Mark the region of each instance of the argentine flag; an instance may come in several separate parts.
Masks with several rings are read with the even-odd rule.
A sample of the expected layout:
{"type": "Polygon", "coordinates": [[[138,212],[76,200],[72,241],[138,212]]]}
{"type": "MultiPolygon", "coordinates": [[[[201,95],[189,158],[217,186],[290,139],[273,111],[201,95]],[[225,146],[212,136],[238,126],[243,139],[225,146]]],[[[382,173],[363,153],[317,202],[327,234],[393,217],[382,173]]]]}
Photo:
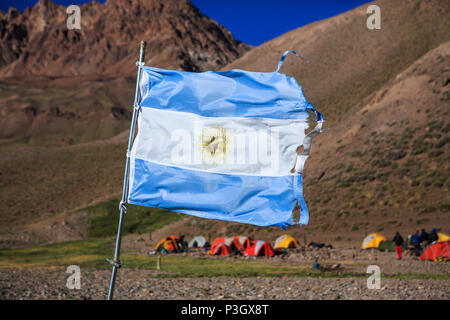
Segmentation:
{"type": "MultiPolygon", "coordinates": [[[[311,139],[321,131],[323,118],[306,99],[301,88],[295,79],[277,71],[266,73],[238,70],[196,73],[160,69],[151,67],[142,67],[138,121],[138,133],[134,141],[130,157],[130,163],[128,203],[144,206],[162,208],[199,217],[246,223],[261,226],[279,226],[283,228],[295,224],[307,224],[309,216],[303,196],[302,177],[303,165],[309,153],[311,139]],[[309,109],[316,114],[317,126],[308,135],[309,109]],[[294,221],[293,210],[297,202],[300,208],[300,221],[294,221]],[[303,144],[303,153],[297,154],[297,148],[303,144]]],[[[279,67],[286,56],[287,51],[280,61],[279,67]]]]}

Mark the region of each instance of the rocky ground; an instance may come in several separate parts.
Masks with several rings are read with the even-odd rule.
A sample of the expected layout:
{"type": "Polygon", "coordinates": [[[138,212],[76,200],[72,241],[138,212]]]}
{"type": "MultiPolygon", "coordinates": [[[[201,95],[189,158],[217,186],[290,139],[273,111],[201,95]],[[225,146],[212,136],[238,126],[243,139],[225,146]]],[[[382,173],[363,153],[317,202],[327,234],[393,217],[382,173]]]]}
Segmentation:
{"type": "MultiPolygon", "coordinates": [[[[338,265],[337,272],[361,276],[343,278],[337,277],[326,278],[306,277],[263,277],[241,278],[224,277],[204,278],[156,278],[155,276],[166,271],[121,269],[118,273],[115,297],[119,299],[155,299],[159,300],[170,299],[450,299],[450,280],[408,279],[410,275],[444,275],[450,273],[450,262],[424,262],[413,256],[407,255],[401,260],[397,260],[394,253],[348,247],[329,249],[290,249],[288,255],[270,258],[218,257],[208,256],[212,259],[237,260],[244,259],[251,260],[256,259],[271,263],[283,262],[301,267],[311,267],[315,262],[324,267],[338,265]],[[369,275],[365,276],[368,265],[378,265],[382,274],[380,289],[367,289],[367,283],[369,275]],[[401,273],[406,279],[397,278],[401,273]]],[[[0,299],[105,299],[109,282],[110,270],[81,270],[81,290],[69,290],[66,285],[69,275],[63,269],[43,270],[14,269],[0,269],[0,299]]],[[[197,249],[187,253],[179,254],[196,257],[205,256],[204,250],[197,249]]]]}
{"type": "MultiPolygon", "coordinates": [[[[115,295],[115,299],[155,299],[159,300],[172,299],[319,299],[450,299],[450,280],[421,280],[381,279],[381,289],[367,289],[367,278],[265,278],[261,277],[253,278],[231,278],[227,277],[209,278],[157,279],[150,276],[156,271],[142,270],[121,270],[118,275],[115,295]]],[[[110,275],[110,270],[95,271],[91,270],[82,273],[80,290],[70,290],[66,288],[67,275],[64,270],[17,270],[0,270],[0,299],[105,299],[110,275]]]]}

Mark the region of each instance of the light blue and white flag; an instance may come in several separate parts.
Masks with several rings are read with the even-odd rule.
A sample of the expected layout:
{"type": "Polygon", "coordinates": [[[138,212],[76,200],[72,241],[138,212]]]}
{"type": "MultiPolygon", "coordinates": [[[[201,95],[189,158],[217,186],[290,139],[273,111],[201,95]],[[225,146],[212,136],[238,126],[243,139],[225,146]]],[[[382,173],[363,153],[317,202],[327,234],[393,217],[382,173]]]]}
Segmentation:
{"type": "Polygon", "coordinates": [[[288,50],[280,61],[277,71],[269,73],[249,72],[241,70],[195,73],[143,67],[140,85],[141,100],[139,106],[138,131],[130,156],[130,173],[128,203],[166,209],[200,217],[245,223],[261,226],[279,226],[283,228],[296,223],[307,224],[309,216],[306,204],[303,198],[302,175],[304,163],[308,155],[312,138],[321,131],[323,118],[306,99],[301,88],[294,78],[278,72],[288,50]],[[306,135],[309,118],[309,109],[316,114],[317,127],[306,135]],[[300,220],[294,221],[293,212],[296,202],[300,208],[300,220]],[[303,151],[299,156],[295,150],[303,144],[303,151]]]}

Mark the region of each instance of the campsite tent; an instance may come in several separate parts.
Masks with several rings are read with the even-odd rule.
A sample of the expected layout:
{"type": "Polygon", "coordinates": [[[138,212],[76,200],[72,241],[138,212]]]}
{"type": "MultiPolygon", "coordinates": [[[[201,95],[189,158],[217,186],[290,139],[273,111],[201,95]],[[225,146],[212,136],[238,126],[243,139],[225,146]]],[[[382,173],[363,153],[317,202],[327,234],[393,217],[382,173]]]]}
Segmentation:
{"type": "Polygon", "coordinates": [[[244,252],[244,256],[269,256],[271,257],[275,255],[274,251],[271,246],[268,242],[263,241],[259,240],[261,241],[254,241],[250,246],[246,248],[244,252]]]}
{"type": "Polygon", "coordinates": [[[232,245],[233,241],[233,238],[229,237],[220,237],[218,238],[217,238],[213,241],[211,246],[211,250],[217,246],[222,243],[226,244],[228,246],[232,245]]]}
{"type": "Polygon", "coordinates": [[[229,247],[224,243],[219,243],[219,244],[212,248],[211,250],[211,254],[216,255],[230,255],[231,251],[229,247]]]}
{"type": "Polygon", "coordinates": [[[236,236],[234,237],[233,238],[233,243],[238,250],[242,251],[246,249],[247,247],[251,245],[251,240],[249,237],[245,236],[236,236]]]}
{"type": "Polygon", "coordinates": [[[157,243],[155,247],[155,251],[159,252],[163,251],[163,249],[168,252],[176,252],[178,251],[180,247],[179,238],[175,236],[170,236],[164,238],[157,243]]]}
{"type": "Polygon", "coordinates": [[[447,235],[443,233],[438,232],[437,235],[438,233],[439,239],[438,237],[438,242],[445,242],[450,241],[450,236],[447,235]]]}
{"type": "Polygon", "coordinates": [[[205,238],[201,236],[196,236],[189,242],[188,247],[190,248],[203,247],[205,246],[207,242],[205,238]]]}
{"type": "Polygon", "coordinates": [[[379,244],[383,241],[387,241],[388,239],[380,234],[376,233],[372,233],[365,237],[361,247],[363,249],[374,248],[378,248],[379,244]]]}
{"type": "Polygon", "coordinates": [[[440,259],[449,259],[450,257],[450,241],[446,241],[448,242],[440,242],[432,244],[426,247],[425,251],[420,258],[422,260],[429,260],[436,261],[440,259]]]}
{"type": "Polygon", "coordinates": [[[295,248],[299,246],[298,242],[291,236],[286,234],[277,238],[274,244],[274,248],[276,249],[279,248],[295,248]]]}

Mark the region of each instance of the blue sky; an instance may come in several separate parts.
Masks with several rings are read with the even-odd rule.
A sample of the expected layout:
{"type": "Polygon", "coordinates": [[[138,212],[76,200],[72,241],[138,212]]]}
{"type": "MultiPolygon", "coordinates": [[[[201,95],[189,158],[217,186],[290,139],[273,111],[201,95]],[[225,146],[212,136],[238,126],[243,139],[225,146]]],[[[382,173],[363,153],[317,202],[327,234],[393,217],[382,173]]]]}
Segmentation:
{"type": "MultiPolygon", "coordinates": [[[[212,18],[231,31],[235,38],[251,45],[258,45],[293,29],[303,26],[312,22],[334,16],[342,12],[347,11],[368,2],[359,0],[319,0],[315,1],[289,0],[228,0],[224,1],[212,0],[191,0],[204,14],[212,18]]],[[[10,6],[16,7],[17,9],[22,10],[29,6],[34,6],[37,0],[0,0],[0,10],[7,11],[10,6]]],[[[71,4],[78,4],[88,2],[90,0],[54,0],[54,2],[67,6],[71,4]]],[[[98,1],[104,3],[104,0],[98,1]]]]}

